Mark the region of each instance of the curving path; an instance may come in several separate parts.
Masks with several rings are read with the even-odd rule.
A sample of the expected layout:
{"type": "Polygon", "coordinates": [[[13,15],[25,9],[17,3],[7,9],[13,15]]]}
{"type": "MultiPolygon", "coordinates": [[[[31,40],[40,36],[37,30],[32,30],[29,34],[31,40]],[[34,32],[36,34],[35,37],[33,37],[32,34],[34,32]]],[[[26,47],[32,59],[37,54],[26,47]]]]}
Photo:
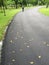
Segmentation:
{"type": "Polygon", "coordinates": [[[38,9],[41,7],[38,7],[34,8],[32,10],[32,8],[28,10],[23,11],[25,12],[20,12],[20,13],[16,15],[12,21],[12,23],[10,25],[8,30],[3,44],[2,55],[2,60],[1,65],[49,65],[49,17],[43,15],[38,12],[38,9]]]}

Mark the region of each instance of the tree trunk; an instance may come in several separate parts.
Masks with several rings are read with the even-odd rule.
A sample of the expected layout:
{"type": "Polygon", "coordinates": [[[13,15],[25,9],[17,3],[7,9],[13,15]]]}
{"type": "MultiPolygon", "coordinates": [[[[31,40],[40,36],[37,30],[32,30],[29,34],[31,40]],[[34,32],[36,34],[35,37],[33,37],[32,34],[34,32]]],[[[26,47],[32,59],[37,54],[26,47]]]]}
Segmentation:
{"type": "Polygon", "coordinates": [[[1,13],[3,13],[2,6],[1,7],[1,13]]]}
{"type": "Polygon", "coordinates": [[[46,8],[48,8],[48,2],[46,5],[46,8]]]}
{"type": "Polygon", "coordinates": [[[16,10],[17,8],[17,3],[16,5],[16,10]]]}
{"type": "Polygon", "coordinates": [[[5,7],[3,6],[4,17],[5,15],[6,17],[5,7]]]}

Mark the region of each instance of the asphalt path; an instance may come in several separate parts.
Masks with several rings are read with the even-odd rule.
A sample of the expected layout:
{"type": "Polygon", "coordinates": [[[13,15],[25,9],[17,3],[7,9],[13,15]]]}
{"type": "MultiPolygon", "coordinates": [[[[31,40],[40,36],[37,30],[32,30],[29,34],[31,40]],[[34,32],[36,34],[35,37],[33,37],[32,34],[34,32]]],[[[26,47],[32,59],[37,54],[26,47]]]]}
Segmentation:
{"type": "Polygon", "coordinates": [[[38,9],[41,7],[34,7],[36,8],[32,8],[28,10],[26,10],[23,12],[18,13],[14,18],[12,21],[12,23],[10,25],[5,38],[2,49],[2,60],[1,65],[49,65],[49,17],[45,16],[38,12],[38,9]]]}

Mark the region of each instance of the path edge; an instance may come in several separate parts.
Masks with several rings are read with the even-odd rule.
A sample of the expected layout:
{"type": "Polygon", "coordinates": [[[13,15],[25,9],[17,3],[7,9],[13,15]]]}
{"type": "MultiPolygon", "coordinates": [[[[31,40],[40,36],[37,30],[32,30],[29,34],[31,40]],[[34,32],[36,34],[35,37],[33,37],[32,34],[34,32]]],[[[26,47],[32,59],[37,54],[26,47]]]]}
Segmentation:
{"type": "Polygon", "coordinates": [[[3,41],[2,39],[0,42],[0,63],[1,65],[1,61],[2,55],[1,57],[2,52],[1,52],[3,48],[2,48],[4,40],[5,40],[8,30],[10,26],[16,15],[20,13],[22,11],[19,11],[19,12],[15,14],[9,22],[9,23],[6,27],[4,31],[3,41]]]}

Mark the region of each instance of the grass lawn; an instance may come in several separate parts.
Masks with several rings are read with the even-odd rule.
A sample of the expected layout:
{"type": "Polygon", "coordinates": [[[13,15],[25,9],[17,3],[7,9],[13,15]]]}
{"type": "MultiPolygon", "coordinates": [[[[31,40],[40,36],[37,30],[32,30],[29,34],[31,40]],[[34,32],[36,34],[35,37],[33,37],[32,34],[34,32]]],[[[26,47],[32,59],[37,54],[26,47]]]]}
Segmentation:
{"type": "Polygon", "coordinates": [[[49,8],[41,8],[40,7],[39,12],[47,16],[49,16],[49,8]]]}
{"type": "MultiPolygon", "coordinates": [[[[3,40],[5,32],[4,32],[6,27],[10,22],[10,21],[16,13],[20,12],[21,10],[21,8],[17,9],[10,9],[6,10],[6,16],[4,16],[3,12],[2,14],[0,9],[0,41],[3,40]]],[[[25,7],[25,9],[29,9],[33,7],[25,7]]]]}
{"type": "Polygon", "coordinates": [[[6,27],[10,22],[10,21],[14,15],[20,11],[22,9],[10,9],[6,10],[6,16],[4,16],[3,12],[2,14],[0,9],[0,41],[3,40],[4,36],[4,31],[6,27]]]}

